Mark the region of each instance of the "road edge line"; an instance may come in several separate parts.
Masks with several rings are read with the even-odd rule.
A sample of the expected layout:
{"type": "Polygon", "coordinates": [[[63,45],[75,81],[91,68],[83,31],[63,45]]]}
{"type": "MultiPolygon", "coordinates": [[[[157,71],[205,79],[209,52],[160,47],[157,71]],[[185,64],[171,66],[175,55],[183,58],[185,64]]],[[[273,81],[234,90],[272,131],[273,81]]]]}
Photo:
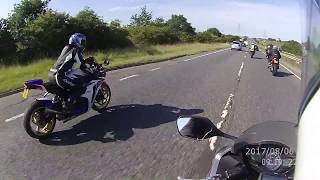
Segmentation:
{"type": "Polygon", "coordinates": [[[24,113],[22,113],[17,115],[16,115],[12,117],[5,120],[5,122],[9,122],[17,119],[24,116],[24,113]]]}
{"type": "Polygon", "coordinates": [[[302,78],[297,75],[291,70],[281,63],[279,64],[286,69],[288,71],[294,75],[297,79],[302,80],[300,79],[302,78]]]}

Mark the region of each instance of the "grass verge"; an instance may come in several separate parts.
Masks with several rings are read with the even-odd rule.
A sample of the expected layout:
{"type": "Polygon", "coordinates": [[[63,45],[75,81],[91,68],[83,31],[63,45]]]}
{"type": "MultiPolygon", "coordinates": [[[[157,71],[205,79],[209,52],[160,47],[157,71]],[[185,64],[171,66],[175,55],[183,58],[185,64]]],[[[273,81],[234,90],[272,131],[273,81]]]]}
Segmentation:
{"type": "MultiPolygon", "coordinates": [[[[90,56],[94,56],[97,60],[101,62],[108,57],[110,60],[110,68],[118,68],[125,67],[129,65],[140,64],[161,61],[166,60],[172,58],[195,54],[202,52],[216,50],[226,48],[230,46],[225,43],[216,43],[212,44],[200,43],[189,43],[187,44],[165,45],[161,45],[139,46],[129,48],[121,49],[114,49],[102,51],[92,52],[85,54],[85,57],[90,56]]],[[[6,66],[0,65],[0,93],[15,89],[21,87],[23,82],[30,79],[42,79],[47,80],[48,72],[50,68],[54,63],[55,59],[46,58],[44,59],[40,59],[31,64],[25,65],[16,65],[6,66]]]]}
{"type": "Polygon", "coordinates": [[[280,61],[280,62],[295,73],[299,75],[301,78],[302,63],[299,64],[295,62],[297,61],[284,56],[283,55],[280,61]]]}

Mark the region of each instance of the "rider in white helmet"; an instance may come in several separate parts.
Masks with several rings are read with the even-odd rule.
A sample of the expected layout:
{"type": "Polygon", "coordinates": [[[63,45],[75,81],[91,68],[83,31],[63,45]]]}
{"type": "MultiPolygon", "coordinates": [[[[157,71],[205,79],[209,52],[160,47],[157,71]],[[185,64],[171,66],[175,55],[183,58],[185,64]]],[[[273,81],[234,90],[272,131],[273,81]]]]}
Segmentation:
{"type": "Polygon", "coordinates": [[[252,42],[250,47],[250,51],[255,51],[256,48],[254,42],[252,42]]]}

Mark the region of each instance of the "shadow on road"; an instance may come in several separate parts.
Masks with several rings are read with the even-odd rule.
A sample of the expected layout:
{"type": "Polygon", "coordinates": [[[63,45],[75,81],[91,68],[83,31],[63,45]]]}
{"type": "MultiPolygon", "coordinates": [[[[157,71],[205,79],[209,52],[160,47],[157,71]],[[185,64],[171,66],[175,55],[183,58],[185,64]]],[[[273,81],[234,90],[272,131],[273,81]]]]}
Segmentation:
{"type": "Polygon", "coordinates": [[[78,124],[74,125],[71,129],[60,131],[52,133],[52,136],[48,139],[39,141],[42,143],[49,145],[70,145],[82,143],[93,140],[103,142],[101,143],[113,142],[119,140],[125,141],[134,135],[133,128],[138,129],[149,128],[158,126],[162,124],[174,121],[180,116],[185,115],[192,115],[202,113],[203,109],[182,109],[175,107],[166,106],[159,104],[149,105],[131,104],[129,105],[122,105],[109,107],[104,114],[99,114],[82,121],[78,124]]]}
{"type": "Polygon", "coordinates": [[[278,71],[275,76],[278,77],[287,77],[293,75],[292,73],[282,72],[278,71]]]}
{"type": "Polygon", "coordinates": [[[260,59],[258,60],[262,59],[266,59],[265,58],[257,57],[253,57],[253,59],[260,59]]]}

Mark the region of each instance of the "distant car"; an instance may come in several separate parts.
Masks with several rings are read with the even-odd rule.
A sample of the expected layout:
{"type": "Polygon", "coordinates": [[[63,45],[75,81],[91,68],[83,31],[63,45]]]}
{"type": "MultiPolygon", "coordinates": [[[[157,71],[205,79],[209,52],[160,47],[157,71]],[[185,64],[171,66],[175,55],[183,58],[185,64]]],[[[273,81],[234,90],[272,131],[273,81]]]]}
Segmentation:
{"type": "Polygon", "coordinates": [[[233,41],[231,45],[231,50],[233,50],[233,49],[241,51],[242,50],[242,46],[241,42],[237,41],[233,41]]]}

